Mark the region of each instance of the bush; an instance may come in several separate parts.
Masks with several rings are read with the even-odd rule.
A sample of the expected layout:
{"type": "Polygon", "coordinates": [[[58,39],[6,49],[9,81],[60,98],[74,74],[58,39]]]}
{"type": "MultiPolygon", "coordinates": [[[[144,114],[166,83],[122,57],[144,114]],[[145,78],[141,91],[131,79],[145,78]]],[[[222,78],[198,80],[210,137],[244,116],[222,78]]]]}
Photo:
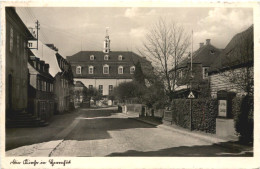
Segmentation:
{"type": "Polygon", "coordinates": [[[123,101],[125,102],[126,99],[130,99],[129,100],[133,99],[137,99],[139,101],[137,102],[142,102],[142,97],[145,92],[146,89],[145,86],[142,85],[137,82],[133,81],[132,82],[128,82],[120,83],[114,90],[114,95],[118,100],[122,102],[123,101]]]}
{"type": "Polygon", "coordinates": [[[240,134],[240,140],[245,143],[252,142],[253,140],[253,99],[254,98],[247,95],[241,98],[237,98],[233,99],[233,104],[232,108],[235,122],[235,127],[236,131],[240,134]]]}
{"type": "MultiPolygon", "coordinates": [[[[193,99],[192,102],[192,129],[194,130],[198,130],[210,133],[215,133],[216,131],[216,127],[217,107],[218,103],[217,100],[213,99],[193,99]]],[[[172,108],[171,106],[172,112],[172,117],[173,123],[179,126],[186,128],[190,128],[190,100],[188,99],[174,99],[172,102],[172,108]]]]}
{"type": "Polygon", "coordinates": [[[193,110],[192,115],[192,127],[194,130],[198,130],[203,131],[209,133],[216,133],[216,120],[218,107],[218,102],[216,99],[212,99],[202,98],[201,99],[197,99],[193,100],[192,109],[193,110]]]}
{"type": "Polygon", "coordinates": [[[184,128],[190,128],[190,103],[188,99],[174,99],[172,102],[171,108],[172,112],[172,119],[173,123],[184,128]]]}

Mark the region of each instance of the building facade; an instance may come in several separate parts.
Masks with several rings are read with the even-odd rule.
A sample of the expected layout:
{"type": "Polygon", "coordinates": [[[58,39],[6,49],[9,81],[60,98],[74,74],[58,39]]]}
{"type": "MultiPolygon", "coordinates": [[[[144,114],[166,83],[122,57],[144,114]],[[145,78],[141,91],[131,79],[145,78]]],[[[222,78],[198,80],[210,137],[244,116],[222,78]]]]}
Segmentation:
{"type": "Polygon", "coordinates": [[[135,65],[138,61],[141,63],[142,69],[147,69],[151,68],[151,63],[144,58],[138,55],[133,52],[123,51],[110,51],[110,40],[108,34],[104,41],[104,51],[81,51],[71,56],[67,56],[67,60],[70,62],[72,69],[73,75],[76,81],[81,81],[88,89],[95,88],[104,96],[110,95],[115,87],[121,84],[119,83],[132,81],[135,70],[135,65]]]}
{"type": "Polygon", "coordinates": [[[57,114],[65,112],[70,110],[74,108],[73,103],[73,95],[71,91],[73,91],[73,77],[70,65],[58,52],[58,49],[52,44],[44,44],[40,41],[38,42],[40,47],[37,49],[31,49],[33,55],[40,59],[45,61],[45,63],[49,64],[49,71],[50,75],[54,78],[53,87],[54,97],[55,103],[54,108],[55,106],[55,114],[57,114]]]}
{"type": "Polygon", "coordinates": [[[5,60],[6,58],[5,90],[6,89],[6,118],[11,118],[11,116],[19,113],[20,112],[27,111],[28,97],[27,92],[28,94],[28,70],[27,66],[28,54],[27,44],[29,40],[36,39],[33,36],[16,13],[15,8],[11,7],[5,7],[6,13],[6,47],[5,51],[6,55],[5,60]]]}
{"type": "Polygon", "coordinates": [[[185,98],[189,95],[190,89],[192,90],[197,97],[208,97],[210,96],[209,81],[208,72],[211,66],[218,57],[222,51],[211,44],[210,39],[206,39],[206,44],[200,42],[200,46],[198,50],[193,53],[192,66],[192,72],[191,69],[191,65],[190,58],[188,58],[182,61],[178,66],[175,73],[175,69],[172,69],[170,72],[172,79],[175,79],[174,93],[174,97],[180,98],[185,98]]]}
{"type": "Polygon", "coordinates": [[[232,92],[239,96],[245,95],[253,92],[253,67],[254,52],[253,25],[246,30],[242,32],[237,34],[233,37],[219,57],[214,63],[211,68],[209,72],[210,84],[211,92],[211,96],[215,98],[217,97],[217,93],[220,91],[232,92]]]}
{"type": "Polygon", "coordinates": [[[46,122],[51,118],[55,111],[55,104],[53,87],[54,79],[49,73],[49,64],[47,64],[43,61],[40,60],[34,56],[30,56],[28,63],[29,74],[30,74],[29,78],[28,107],[28,112],[37,117],[37,118],[46,122]]]}

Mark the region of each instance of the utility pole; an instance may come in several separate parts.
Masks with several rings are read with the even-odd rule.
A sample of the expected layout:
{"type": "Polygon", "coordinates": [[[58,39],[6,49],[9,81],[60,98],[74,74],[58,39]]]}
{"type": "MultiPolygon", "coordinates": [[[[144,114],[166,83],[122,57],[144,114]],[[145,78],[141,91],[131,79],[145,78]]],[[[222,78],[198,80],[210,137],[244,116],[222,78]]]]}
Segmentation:
{"type": "MultiPolygon", "coordinates": [[[[191,76],[190,79],[190,94],[192,91],[192,78],[193,80],[192,68],[193,64],[192,66],[193,52],[193,29],[192,31],[192,37],[191,41],[192,39],[191,46],[191,61],[190,76],[191,76]]],[[[192,99],[190,99],[190,129],[192,132],[192,99]]]]}
{"type": "Polygon", "coordinates": [[[38,51],[38,42],[39,38],[38,34],[39,36],[40,24],[38,20],[34,23],[36,23],[36,26],[35,26],[37,33],[37,47],[36,47],[38,51]]]}

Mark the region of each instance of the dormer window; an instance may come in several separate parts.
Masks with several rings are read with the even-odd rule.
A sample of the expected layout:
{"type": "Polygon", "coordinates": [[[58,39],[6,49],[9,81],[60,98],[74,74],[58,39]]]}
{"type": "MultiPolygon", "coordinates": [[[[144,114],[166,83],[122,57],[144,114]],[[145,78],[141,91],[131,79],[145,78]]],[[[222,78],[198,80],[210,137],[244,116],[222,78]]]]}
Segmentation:
{"type": "Polygon", "coordinates": [[[208,72],[209,68],[207,67],[203,67],[203,72],[202,70],[203,75],[203,79],[209,78],[208,77],[208,72]]]}
{"type": "Polygon", "coordinates": [[[81,66],[77,66],[76,69],[76,74],[81,74],[81,66]]]}
{"type": "Polygon", "coordinates": [[[104,58],[104,60],[108,60],[108,55],[105,55],[104,58]]]}
{"type": "Polygon", "coordinates": [[[90,58],[90,60],[94,60],[94,55],[91,55],[90,58]]]}
{"type": "Polygon", "coordinates": [[[93,66],[89,66],[89,74],[93,74],[94,72],[94,67],[93,66]]]}
{"type": "Polygon", "coordinates": [[[119,55],[118,58],[118,60],[122,60],[122,55],[119,55]]]}
{"type": "Polygon", "coordinates": [[[109,74],[109,66],[107,64],[103,66],[103,74],[109,74]]]}
{"type": "Polygon", "coordinates": [[[135,70],[135,66],[131,66],[133,67],[130,67],[130,74],[134,74],[135,70]]]}
{"type": "Polygon", "coordinates": [[[118,74],[123,74],[123,66],[119,66],[118,69],[118,74]]]}

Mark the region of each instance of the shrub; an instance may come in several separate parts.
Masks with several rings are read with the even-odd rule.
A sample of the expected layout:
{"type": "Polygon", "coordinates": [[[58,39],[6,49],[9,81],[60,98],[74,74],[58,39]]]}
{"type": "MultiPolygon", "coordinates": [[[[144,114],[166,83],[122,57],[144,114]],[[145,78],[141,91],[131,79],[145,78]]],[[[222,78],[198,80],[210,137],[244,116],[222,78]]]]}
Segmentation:
{"type": "Polygon", "coordinates": [[[132,82],[128,82],[120,83],[114,90],[114,94],[117,99],[121,101],[124,100],[129,99],[138,98],[139,102],[143,101],[142,100],[143,94],[144,94],[146,89],[145,86],[142,85],[137,82],[133,81],[132,82]]]}
{"type": "Polygon", "coordinates": [[[253,97],[251,97],[247,95],[241,98],[237,98],[233,99],[233,108],[232,106],[235,123],[235,127],[236,131],[240,134],[240,140],[243,142],[247,143],[253,141],[253,97]]]}
{"type": "MultiPolygon", "coordinates": [[[[205,99],[193,99],[192,102],[192,129],[194,130],[198,130],[210,133],[215,133],[216,131],[216,127],[217,107],[218,103],[217,100],[213,99],[207,99],[203,98],[205,99]]],[[[190,100],[188,99],[174,99],[172,102],[172,108],[171,106],[172,112],[172,117],[173,123],[182,127],[186,128],[190,128],[190,100]]]]}

